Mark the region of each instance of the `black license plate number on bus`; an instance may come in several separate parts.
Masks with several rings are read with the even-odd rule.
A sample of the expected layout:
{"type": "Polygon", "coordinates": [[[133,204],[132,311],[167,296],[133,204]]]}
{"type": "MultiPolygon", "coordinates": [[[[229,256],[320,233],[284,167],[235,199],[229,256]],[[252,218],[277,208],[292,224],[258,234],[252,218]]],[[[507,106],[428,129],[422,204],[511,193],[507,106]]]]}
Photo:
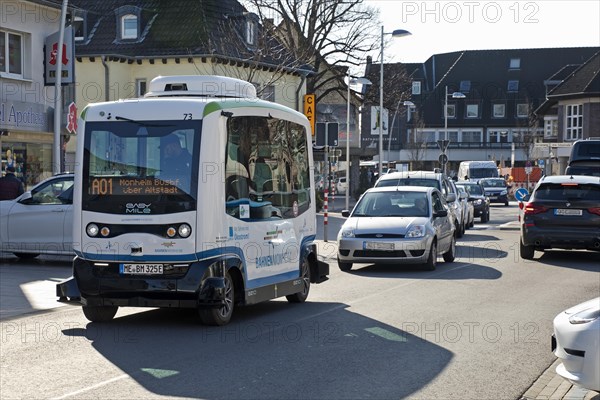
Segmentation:
{"type": "Polygon", "coordinates": [[[141,275],[163,275],[163,264],[120,264],[120,274],[141,275]]]}

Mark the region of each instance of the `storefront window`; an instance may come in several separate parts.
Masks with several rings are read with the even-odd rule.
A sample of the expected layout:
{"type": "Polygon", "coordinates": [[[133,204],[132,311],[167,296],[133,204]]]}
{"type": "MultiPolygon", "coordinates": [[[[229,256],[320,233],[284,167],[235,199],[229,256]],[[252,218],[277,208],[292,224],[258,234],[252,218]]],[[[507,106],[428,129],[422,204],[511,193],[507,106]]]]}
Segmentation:
{"type": "Polygon", "coordinates": [[[3,142],[1,153],[2,175],[4,175],[7,166],[13,166],[15,169],[15,175],[23,181],[27,190],[36,184],[52,175],[52,166],[50,161],[52,156],[52,149],[50,144],[22,143],[9,143],[3,142]]]}

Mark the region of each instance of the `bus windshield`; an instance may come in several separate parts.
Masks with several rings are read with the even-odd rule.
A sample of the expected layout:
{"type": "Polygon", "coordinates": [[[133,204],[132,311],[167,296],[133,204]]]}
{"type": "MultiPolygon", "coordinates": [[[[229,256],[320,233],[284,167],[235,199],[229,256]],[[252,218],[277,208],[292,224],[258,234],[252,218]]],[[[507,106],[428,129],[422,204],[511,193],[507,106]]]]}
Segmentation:
{"type": "Polygon", "coordinates": [[[196,210],[198,163],[202,121],[134,121],[117,117],[115,122],[87,122],[84,142],[83,191],[82,206],[84,210],[118,214],[162,214],[196,210]]]}

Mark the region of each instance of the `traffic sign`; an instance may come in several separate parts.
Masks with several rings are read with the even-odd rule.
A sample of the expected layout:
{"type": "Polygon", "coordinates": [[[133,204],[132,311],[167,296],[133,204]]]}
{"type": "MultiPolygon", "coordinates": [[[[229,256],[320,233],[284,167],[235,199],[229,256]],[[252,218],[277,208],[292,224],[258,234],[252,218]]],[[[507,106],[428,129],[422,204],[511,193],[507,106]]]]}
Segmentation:
{"type": "Polygon", "coordinates": [[[438,158],[440,164],[445,165],[443,164],[447,164],[448,160],[448,158],[447,154],[443,153],[441,155],[440,153],[439,160],[438,158]]]}
{"type": "Polygon", "coordinates": [[[519,201],[523,201],[529,194],[528,190],[524,188],[520,188],[516,190],[515,195],[515,199],[519,201]]]}
{"type": "Polygon", "coordinates": [[[450,141],[448,140],[437,140],[438,147],[439,147],[441,151],[445,153],[448,147],[450,141]]]}

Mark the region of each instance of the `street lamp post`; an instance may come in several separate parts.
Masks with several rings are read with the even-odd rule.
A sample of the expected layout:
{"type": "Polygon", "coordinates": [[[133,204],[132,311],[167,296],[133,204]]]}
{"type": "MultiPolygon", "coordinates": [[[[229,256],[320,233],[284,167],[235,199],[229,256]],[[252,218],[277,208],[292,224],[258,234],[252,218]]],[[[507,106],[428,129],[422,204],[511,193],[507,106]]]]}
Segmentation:
{"type": "MultiPolygon", "coordinates": [[[[461,99],[467,97],[463,93],[459,92],[454,92],[451,94],[448,93],[448,87],[446,84],[445,88],[445,92],[444,115],[444,143],[441,147],[442,153],[444,156],[446,153],[446,149],[449,143],[448,138],[448,97],[451,96],[452,98],[461,99]]],[[[442,171],[445,175],[446,171],[446,165],[445,161],[442,165],[442,171]]]]}
{"type": "Polygon", "coordinates": [[[348,75],[347,94],[347,113],[346,136],[346,182],[345,205],[345,209],[348,210],[349,208],[350,176],[350,86],[358,84],[372,84],[372,82],[365,78],[359,78],[348,75]]]}
{"type": "Polygon", "coordinates": [[[385,33],[383,25],[381,27],[381,48],[380,71],[380,88],[379,92],[380,96],[379,119],[378,123],[379,127],[379,177],[383,176],[382,175],[383,147],[383,126],[382,122],[383,118],[383,88],[384,66],[384,34],[390,34],[394,37],[402,37],[411,35],[411,32],[401,29],[397,29],[390,33],[385,33]]]}

